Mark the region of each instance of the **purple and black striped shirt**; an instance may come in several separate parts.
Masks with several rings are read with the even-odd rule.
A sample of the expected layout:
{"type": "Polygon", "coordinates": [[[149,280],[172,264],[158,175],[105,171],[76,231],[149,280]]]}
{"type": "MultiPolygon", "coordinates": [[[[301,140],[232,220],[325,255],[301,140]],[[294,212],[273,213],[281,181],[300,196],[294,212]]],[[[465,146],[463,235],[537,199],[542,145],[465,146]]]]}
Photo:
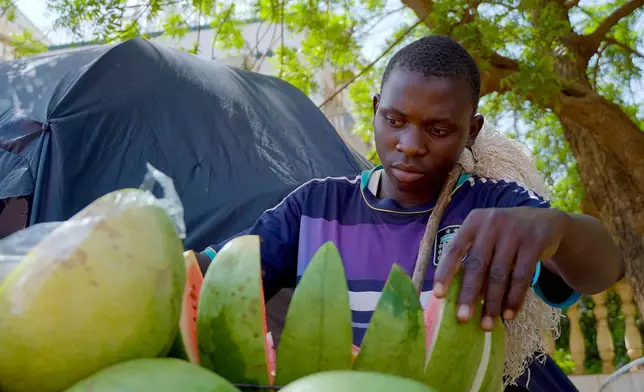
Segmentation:
{"type": "MultiPolygon", "coordinates": [[[[261,250],[265,284],[275,292],[284,286],[292,285],[299,280],[315,252],[327,241],[332,241],[338,249],[343,260],[350,292],[350,303],[353,316],[354,343],[359,346],[393,263],[397,263],[409,273],[413,271],[420,242],[434,203],[405,209],[392,199],[380,199],[375,196],[382,169],[378,167],[353,177],[314,179],[299,187],[275,207],[263,213],[252,227],[238,235],[255,234],[262,238],[261,250]]],[[[434,244],[421,298],[422,305],[431,292],[435,267],[444,247],[473,209],[481,208],[526,206],[549,208],[550,203],[518,183],[492,180],[470,175],[462,175],[453,193],[452,199],[442,218],[434,244]]],[[[553,302],[547,288],[541,286],[538,267],[533,287],[536,293],[551,306],[566,307],[577,301],[581,295],[570,289],[553,302]]],[[[212,259],[225,242],[204,250],[212,259]]],[[[265,288],[269,297],[271,289],[265,288]]]]}

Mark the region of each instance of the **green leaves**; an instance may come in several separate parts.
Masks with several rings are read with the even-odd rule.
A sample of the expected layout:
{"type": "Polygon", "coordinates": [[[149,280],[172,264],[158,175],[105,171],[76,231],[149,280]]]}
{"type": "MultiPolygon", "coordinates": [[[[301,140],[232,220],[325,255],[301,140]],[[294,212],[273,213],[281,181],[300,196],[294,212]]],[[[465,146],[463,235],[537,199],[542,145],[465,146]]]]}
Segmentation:
{"type": "Polygon", "coordinates": [[[0,18],[5,17],[6,17],[8,21],[13,21],[15,18],[16,5],[15,4],[12,0],[0,0],[0,18]]]}
{"type": "Polygon", "coordinates": [[[14,58],[21,58],[30,56],[47,51],[47,46],[37,39],[30,30],[23,30],[22,34],[12,34],[10,37],[10,42],[12,53],[14,58]]]}
{"type": "MultiPolygon", "coordinates": [[[[623,18],[609,30],[607,37],[587,65],[579,62],[580,51],[574,42],[575,34],[589,34],[628,0],[612,0],[608,2],[582,2],[568,10],[562,1],[530,0],[493,0],[473,3],[469,0],[431,0],[432,11],[426,23],[408,31],[418,20],[414,11],[404,5],[427,4],[429,0],[395,2],[382,0],[248,0],[244,1],[222,0],[144,0],[135,4],[124,0],[47,0],[48,7],[56,17],[56,26],[77,34],[78,39],[86,40],[88,31],[92,39],[107,42],[123,40],[148,32],[163,30],[166,36],[179,39],[198,24],[213,30],[212,34],[201,34],[202,42],[190,46],[190,51],[215,58],[216,49],[223,50],[229,56],[242,56],[241,67],[256,71],[268,60],[280,76],[320,103],[344,86],[352,77],[369,68],[330,103],[329,107],[341,103],[351,114],[356,122],[352,132],[373,147],[372,97],[379,89],[382,72],[390,56],[412,40],[429,33],[449,34],[462,43],[479,62],[482,71],[494,70],[489,57],[494,52],[515,60],[520,71],[501,79],[502,94],[493,94],[483,100],[482,109],[488,118],[513,132],[522,141],[531,145],[541,169],[546,173],[555,204],[569,210],[578,209],[582,191],[576,167],[555,114],[562,85],[573,82],[585,85],[620,106],[633,122],[644,130],[644,112],[640,85],[644,74],[644,36],[640,33],[644,17],[642,8],[623,18]],[[402,37],[401,41],[374,64],[375,58],[402,37]],[[386,38],[374,43],[374,35],[387,31],[386,38]],[[322,80],[323,71],[331,70],[332,77],[322,80]]],[[[24,37],[16,40],[20,55],[29,55],[42,49],[24,37]]],[[[15,10],[12,0],[0,0],[0,13],[15,10]]],[[[375,164],[379,163],[373,149],[368,156],[375,164]]]]}

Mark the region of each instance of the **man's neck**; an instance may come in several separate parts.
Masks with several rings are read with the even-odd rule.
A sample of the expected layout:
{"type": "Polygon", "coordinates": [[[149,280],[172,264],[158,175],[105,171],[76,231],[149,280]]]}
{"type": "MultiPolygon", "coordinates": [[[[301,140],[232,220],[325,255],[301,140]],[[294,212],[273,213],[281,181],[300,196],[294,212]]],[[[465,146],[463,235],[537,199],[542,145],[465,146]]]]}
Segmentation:
{"type": "Polygon", "coordinates": [[[389,180],[385,171],[381,169],[375,196],[380,199],[388,198],[396,200],[403,208],[410,208],[436,201],[440,192],[440,186],[437,186],[435,192],[429,193],[412,193],[402,192],[396,189],[389,180]]]}

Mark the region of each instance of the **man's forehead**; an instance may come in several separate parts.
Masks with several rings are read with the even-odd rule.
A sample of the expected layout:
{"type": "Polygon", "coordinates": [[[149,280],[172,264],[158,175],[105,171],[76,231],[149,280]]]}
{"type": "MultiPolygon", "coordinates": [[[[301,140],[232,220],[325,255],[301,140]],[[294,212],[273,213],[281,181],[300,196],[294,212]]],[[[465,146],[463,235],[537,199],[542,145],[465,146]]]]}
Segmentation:
{"type": "Polygon", "coordinates": [[[443,116],[460,116],[463,111],[470,111],[472,107],[468,84],[462,80],[450,77],[424,76],[424,74],[407,71],[397,71],[392,74],[383,87],[380,99],[380,104],[383,109],[396,110],[406,114],[410,111],[421,111],[425,112],[438,111],[443,112],[443,116]]]}
{"type": "Polygon", "coordinates": [[[432,92],[453,91],[458,91],[469,90],[469,85],[464,80],[451,76],[445,76],[425,75],[422,73],[401,69],[393,72],[382,87],[382,92],[394,93],[407,92],[411,90],[418,91],[432,92]]]}

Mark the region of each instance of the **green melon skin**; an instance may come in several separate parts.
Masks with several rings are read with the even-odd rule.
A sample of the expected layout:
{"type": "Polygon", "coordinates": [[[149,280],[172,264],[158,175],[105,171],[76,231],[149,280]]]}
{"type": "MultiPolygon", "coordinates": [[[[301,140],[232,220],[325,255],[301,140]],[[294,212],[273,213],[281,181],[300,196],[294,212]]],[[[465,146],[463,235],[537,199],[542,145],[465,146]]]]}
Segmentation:
{"type": "Polygon", "coordinates": [[[373,372],[361,371],[355,371],[337,370],[318,373],[304,377],[280,389],[280,392],[440,392],[417,381],[393,375],[373,372]]]}
{"type": "Polygon", "coordinates": [[[201,366],[213,371],[234,383],[261,385],[270,385],[268,366],[268,359],[265,342],[266,330],[260,259],[260,240],[258,236],[248,235],[234,238],[223,247],[217,254],[205,275],[200,295],[197,316],[197,334],[200,362],[201,366]]]}
{"type": "Polygon", "coordinates": [[[150,205],[154,200],[152,195],[135,190],[115,191],[97,200],[46,237],[28,253],[0,287],[0,390],[4,392],[58,392],[107,366],[132,359],[163,356],[167,353],[177,332],[183,290],[186,280],[182,243],[171,220],[162,208],[150,205]]]}
{"type": "Polygon", "coordinates": [[[364,336],[361,347],[353,368],[356,370],[371,371],[391,374],[422,381],[424,377],[425,343],[425,327],[422,308],[411,278],[395,263],[391,270],[379,301],[364,336]]]}
{"type": "Polygon", "coordinates": [[[171,358],[159,358],[155,359],[139,359],[117,364],[106,368],[68,388],[65,392],[241,392],[237,388],[220,376],[203,368],[185,361],[171,358]]]}
{"type": "Polygon", "coordinates": [[[489,361],[483,381],[481,385],[480,392],[503,392],[503,375],[506,356],[505,331],[504,325],[501,319],[499,318],[496,323],[495,328],[491,331],[492,337],[492,342],[489,361]]]}
{"type": "Polygon", "coordinates": [[[299,378],[322,371],[352,369],[352,330],[351,321],[352,317],[350,308],[347,282],[341,257],[336,247],[331,242],[327,242],[318,249],[304,273],[295,291],[290,303],[277,353],[276,385],[285,385],[299,378]]]}
{"type": "Polygon", "coordinates": [[[437,333],[432,338],[432,351],[427,353],[428,359],[425,370],[425,383],[430,386],[443,391],[469,391],[475,380],[483,355],[483,350],[485,339],[485,331],[480,328],[480,323],[482,311],[482,303],[477,303],[473,317],[467,323],[460,323],[456,317],[458,297],[462,282],[462,273],[456,275],[449,287],[447,296],[443,300],[443,308],[437,333]]]}

